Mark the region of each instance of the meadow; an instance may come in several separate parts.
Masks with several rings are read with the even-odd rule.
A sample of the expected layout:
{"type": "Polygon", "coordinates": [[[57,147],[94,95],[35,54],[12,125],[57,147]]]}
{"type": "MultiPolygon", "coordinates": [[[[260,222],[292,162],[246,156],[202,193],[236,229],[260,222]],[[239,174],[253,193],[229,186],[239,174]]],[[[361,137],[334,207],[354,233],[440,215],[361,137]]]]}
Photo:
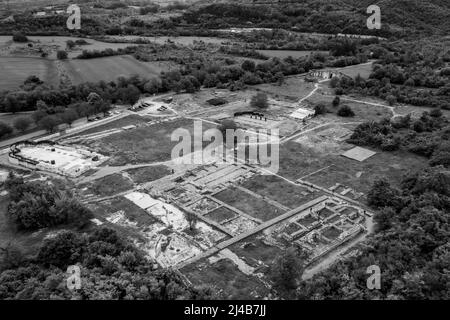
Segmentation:
{"type": "Polygon", "coordinates": [[[0,57],[0,90],[9,90],[18,89],[23,83],[26,78],[32,75],[36,75],[42,80],[51,85],[58,85],[58,72],[53,61],[40,58],[28,57],[11,57],[7,56],[5,57],[0,57]]]}
{"type": "Polygon", "coordinates": [[[151,63],[141,62],[128,55],[117,56],[84,60],[75,59],[64,61],[64,66],[73,84],[80,84],[86,82],[97,82],[102,80],[107,81],[113,81],[122,76],[126,77],[137,74],[143,77],[159,76],[160,72],[167,69],[167,63],[163,62],[151,63]]]}

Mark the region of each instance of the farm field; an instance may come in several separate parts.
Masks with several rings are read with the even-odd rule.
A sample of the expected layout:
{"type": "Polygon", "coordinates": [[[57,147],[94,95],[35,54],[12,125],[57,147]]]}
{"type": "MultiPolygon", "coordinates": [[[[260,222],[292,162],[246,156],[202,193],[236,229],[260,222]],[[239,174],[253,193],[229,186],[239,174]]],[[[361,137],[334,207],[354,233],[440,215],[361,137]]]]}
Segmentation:
{"type": "Polygon", "coordinates": [[[57,86],[58,82],[58,73],[53,61],[40,58],[26,57],[4,57],[0,56],[0,90],[9,90],[16,89],[21,85],[28,76],[35,75],[48,84],[57,86]]]}
{"type": "Polygon", "coordinates": [[[294,50],[258,50],[256,51],[270,58],[274,57],[283,59],[288,57],[290,56],[293,58],[299,58],[303,57],[308,56],[315,53],[328,54],[328,52],[326,51],[310,51],[304,50],[306,51],[294,50]]]}
{"type": "Polygon", "coordinates": [[[121,76],[125,76],[125,77],[137,74],[143,77],[159,76],[160,72],[168,68],[167,63],[147,63],[138,61],[131,56],[127,55],[122,56],[117,56],[84,60],[79,60],[77,59],[65,61],[64,65],[73,83],[78,84],[85,82],[112,81],[121,76]]]}

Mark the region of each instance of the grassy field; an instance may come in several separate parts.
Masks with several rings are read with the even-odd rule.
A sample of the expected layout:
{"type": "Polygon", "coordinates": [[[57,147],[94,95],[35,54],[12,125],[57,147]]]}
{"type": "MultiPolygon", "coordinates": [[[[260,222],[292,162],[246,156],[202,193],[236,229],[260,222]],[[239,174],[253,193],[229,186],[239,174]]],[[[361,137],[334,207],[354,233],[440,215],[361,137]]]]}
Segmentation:
{"type": "Polygon", "coordinates": [[[225,207],[219,207],[206,215],[206,217],[218,223],[221,223],[226,220],[233,218],[233,217],[237,215],[231,210],[225,207]]]}
{"type": "Polygon", "coordinates": [[[146,227],[156,222],[155,218],[144,210],[136,205],[134,203],[123,197],[117,197],[110,200],[103,201],[100,203],[95,203],[90,205],[91,210],[100,218],[104,218],[113,213],[119,211],[123,211],[126,218],[133,222],[136,222],[138,227],[146,227]]]}
{"type": "Polygon", "coordinates": [[[391,110],[385,107],[365,104],[351,101],[347,101],[342,98],[340,104],[337,108],[332,106],[332,102],[335,96],[331,95],[324,95],[319,91],[315,94],[306,100],[312,105],[316,105],[320,103],[324,104],[327,108],[328,112],[326,115],[322,115],[321,118],[326,117],[330,123],[335,122],[357,122],[374,121],[378,121],[385,118],[391,118],[393,114],[391,110]],[[353,111],[356,115],[353,117],[341,117],[337,116],[337,112],[341,106],[348,105],[353,111]]]}
{"type": "Polygon", "coordinates": [[[256,193],[267,198],[274,200],[289,208],[293,209],[299,206],[320,196],[320,192],[314,192],[303,195],[302,192],[306,192],[307,189],[290,183],[274,175],[259,175],[251,178],[243,183],[243,186],[256,193]]]}
{"type": "Polygon", "coordinates": [[[171,174],[171,172],[167,167],[163,165],[158,165],[160,166],[153,166],[127,170],[127,172],[131,177],[135,183],[139,184],[154,181],[159,179],[170,174],[171,174]]]}
{"type": "Polygon", "coordinates": [[[281,58],[281,59],[286,58],[290,56],[294,58],[299,58],[311,55],[312,54],[317,53],[328,54],[328,52],[326,51],[313,51],[287,50],[258,50],[256,51],[270,58],[272,57],[281,58]]]}
{"type": "MultiPolygon", "coordinates": [[[[351,187],[358,192],[367,193],[374,181],[379,177],[385,177],[394,185],[398,185],[403,175],[408,172],[414,171],[427,165],[424,158],[407,152],[380,152],[366,160],[361,162],[346,158],[338,154],[323,153],[290,140],[280,148],[280,169],[279,174],[292,180],[298,179],[308,175],[304,180],[309,181],[323,187],[329,188],[338,183],[351,187]],[[309,175],[320,169],[325,169],[315,174],[309,175]]],[[[342,142],[342,152],[354,146],[342,142]]]]}
{"type": "Polygon", "coordinates": [[[359,65],[351,66],[343,68],[339,68],[335,70],[337,70],[353,78],[354,78],[359,74],[360,76],[364,78],[368,78],[370,75],[372,71],[372,64],[361,64],[359,65]]]}
{"type": "Polygon", "coordinates": [[[221,192],[213,196],[218,199],[256,218],[266,221],[278,216],[285,212],[285,211],[272,205],[267,202],[257,198],[236,188],[232,187],[221,192]]]}
{"type": "MultiPolygon", "coordinates": [[[[148,126],[144,126],[114,134],[99,140],[87,142],[90,146],[96,149],[100,152],[111,156],[109,164],[114,166],[119,165],[147,163],[162,161],[167,161],[171,159],[172,149],[180,142],[176,141],[171,141],[171,135],[173,131],[179,128],[187,129],[191,134],[191,140],[193,140],[193,120],[187,119],[179,119],[169,122],[165,122],[148,126]]],[[[203,132],[212,127],[212,124],[203,123],[203,132]]]]}
{"type": "Polygon", "coordinates": [[[0,57],[0,86],[1,90],[7,90],[18,89],[20,85],[22,85],[24,81],[28,76],[35,75],[48,84],[54,85],[58,85],[58,73],[53,61],[47,60],[42,58],[22,57],[0,57]]]}
{"type": "Polygon", "coordinates": [[[143,77],[158,76],[161,71],[165,70],[165,63],[147,63],[138,61],[131,56],[127,55],[122,56],[117,56],[84,60],[75,59],[65,61],[64,65],[73,83],[78,84],[85,82],[112,81],[121,76],[130,76],[136,74],[143,77]]]}

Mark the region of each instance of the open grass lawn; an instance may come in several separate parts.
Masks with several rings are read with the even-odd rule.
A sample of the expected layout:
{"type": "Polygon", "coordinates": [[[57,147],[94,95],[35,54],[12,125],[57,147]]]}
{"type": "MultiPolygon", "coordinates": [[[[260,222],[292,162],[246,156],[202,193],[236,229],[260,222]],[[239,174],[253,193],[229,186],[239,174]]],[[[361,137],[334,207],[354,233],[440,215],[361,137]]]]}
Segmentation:
{"type": "Polygon", "coordinates": [[[379,152],[375,155],[362,162],[346,158],[340,155],[333,154],[319,153],[309,148],[307,148],[295,142],[291,141],[280,147],[280,169],[279,174],[292,180],[295,180],[321,169],[331,165],[332,166],[303,179],[323,187],[329,188],[338,183],[345,185],[352,188],[356,191],[361,192],[366,194],[375,180],[379,177],[385,177],[394,185],[398,185],[405,173],[417,170],[426,166],[428,161],[424,158],[410,153],[401,151],[391,152],[379,152]]]}
{"type": "Polygon", "coordinates": [[[254,235],[241,242],[239,242],[230,247],[230,251],[231,250],[242,259],[249,265],[253,267],[258,267],[261,262],[268,266],[270,266],[277,257],[278,255],[282,253],[282,250],[278,247],[267,244],[263,242],[260,236],[254,235]]]}
{"type": "Polygon", "coordinates": [[[91,194],[94,194],[100,196],[109,196],[132,189],[134,184],[128,179],[124,177],[120,174],[112,174],[84,185],[80,185],[80,190],[85,187],[89,188],[84,192],[91,194]]]}
{"type": "Polygon", "coordinates": [[[136,222],[138,227],[145,227],[150,225],[157,221],[156,219],[144,210],[133,203],[124,197],[120,196],[113,199],[104,201],[90,205],[94,213],[99,217],[104,218],[115,212],[123,210],[125,216],[132,222],[136,222]]]}
{"type": "Polygon", "coordinates": [[[274,175],[259,175],[251,178],[243,183],[243,186],[256,193],[268,198],[276,201],[289,208],[293,209],[322,195],[318,192],[309,192],[306,188],[292,184],[274,175]],[[302,192],[307,192],[307,194],[302,194],[302,192]]]}
{"type": "Polygon", "coordinates": [[[284,83],[280,86],[276,84],[263,84],[257,85],[252,87],[273,95],[283,96],[288,97],[292,99],[297,99],[302,98],[308,95],[314,88],[314,84],[309,82],[305,82],[302,77],[290,77],[285,79],[284,83]]]}
{"type": "Polygon", "coordinates": [[[159,166],[153,166],[127,170],[127,172],[131,177],[136,184],[139,184],[154,181],[171,174],[171,170],[169,170],[166,166],[162,165],[157,165],[159,166]]]}
{"type": "Polygon", "coordinates": [[[145,77],[159,76],[160,72],[166,70],[165,63],[152,63],[140,62],[133,57],[128,55],[124,55],[122,56],[116,56],[83,60],[79,59],[68,60],[64,61],[64,65],[73,83],[78,84],[85,82],[112,81],[116,80],[118,77],[123,76],[127,77],[136,74],[145,77]]]}
{"type": "MultiPolygon", "coordinates": [[[[171,141],[171,136],[173,131],[179,128],[183,128],[189,130],[192,143],[194,139],[193,134],[194,129],[193,120],[185,119],[179,119],[169,122],[165,122],[149,126],[145,126],[111,135],[100,140],[93,142],[91,146],[96,147],[99,151],[112,157],[109,164],[114,166],[119,165],[147,163],[162,161],[167,161],[171,159],[172,150],[180,141],[171,141]]],[[[214,125],[203,122],[203,131],[210,129],[214,125]]]]}
{"type": "Polygon", "coordinates": [[[249,215],[259,219],[263,221],[267,221],[272,219],[284,213],[285,211],[281,209],[276,207],[265,201],[257,198],[236,188],[232,187],[220,192],[213,196],[218,199],[240,210],[249,215]]]}
{"type": "Polygon", "coordinates": [[[216,222],[221,223],[236,216],[237,216],[237,214],[231,210],[225,207],[220,207],[207,214],[206,217],[216,222]]]}
{"type": "Polygon", "coordinates": [[[280,149],[279,174],[291,180],[296,180],[308,174],[318,170],[326,166],[332,165],[333,161],[328,156],[318,161],[316,159],[321,157],[319,152],[312,149],[304,147],[300,144],[292,140],[284,144],[280,145],[280,149]]]}
{"type": "Polygon", "coordinates": [[[269,293],[267,288],[262,284],[256,276],[247,275],[241,272],[235,264],[230,259],[222,259],[212,264],[211,264],[206,260],[202,260],[197,263],[188,266],[180,270],[194,285],[203,285],[210,286],[221,291],[225,299],[239,300],[242,299],[252,299],[261,298],[265,296],[269,293]]]}
{"type": "Polygon", "coordinates": [[[53,61],[41,58],[27,57],[0,57],[0,90],[11,90],[18,89],[23,83],[26,78],[32,75],[36,75],[43,81],[50,85],[57,85],[59,81],[58,72],[53,61]]]}

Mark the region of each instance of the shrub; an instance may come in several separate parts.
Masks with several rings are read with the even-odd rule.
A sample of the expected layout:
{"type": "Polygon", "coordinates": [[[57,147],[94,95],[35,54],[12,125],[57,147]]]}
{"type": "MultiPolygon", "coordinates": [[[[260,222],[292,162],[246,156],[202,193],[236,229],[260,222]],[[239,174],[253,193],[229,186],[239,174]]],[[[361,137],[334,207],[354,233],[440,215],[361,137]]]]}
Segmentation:
{"type": "Polygon", "coordinates": [[[14,42],[28,42],[28,39],[26,35],[20,32],[16,32],[14,33],[12,38],[14,42]]]}
{"type": "Polygon", "coordinates": [[[68,55],[66,51],[62,50],[58,50],[57,53],[57,58],[60,60],[64,60],[68,58],[68,55]]]}
{"type": "Polygon", "coordinates": [[[264,93],[260,92],[253,96],[249,105],[255,108],[263,109],[267,109],[269,107],[267,95],[264,93]]]}
{"type": "Polygon", "coordinates": [[[335,98],[334,98],[332,103],[333,107],[338,107],[340,103],[340,98],[339,96],[335,96],[335,98]]]}
{"type": "Polygon", "coordinates": [[[353,117],[355,115],[352,109],[348,106],[346,105],[344,105],[340,107],[337,113],[338,116],[345,117],[353,117]]]}
{"type": "Polygon", "coordinates": [[[435,108],[431,110],[429,114],[430,114],[431,118],[432,117],[438,118],[442,116],[442,112],[440,108],[435,108]]]}
{"type": "Polygon", "coordinates": [[[386,98],[386,99],[388,102],[390,106],[392,106],[397,102],[397,98],[396,97],[392,95],[388,95],[386,98]]]}
{"type": "Polygon", "coordinates": [[[225,99],[220,97],[215,97],[217,98],[213,98],[206,101],[207,102],[212,105],[215,106],[222,105],[227,103],[227,99],[226,101],[225,99]]]}

